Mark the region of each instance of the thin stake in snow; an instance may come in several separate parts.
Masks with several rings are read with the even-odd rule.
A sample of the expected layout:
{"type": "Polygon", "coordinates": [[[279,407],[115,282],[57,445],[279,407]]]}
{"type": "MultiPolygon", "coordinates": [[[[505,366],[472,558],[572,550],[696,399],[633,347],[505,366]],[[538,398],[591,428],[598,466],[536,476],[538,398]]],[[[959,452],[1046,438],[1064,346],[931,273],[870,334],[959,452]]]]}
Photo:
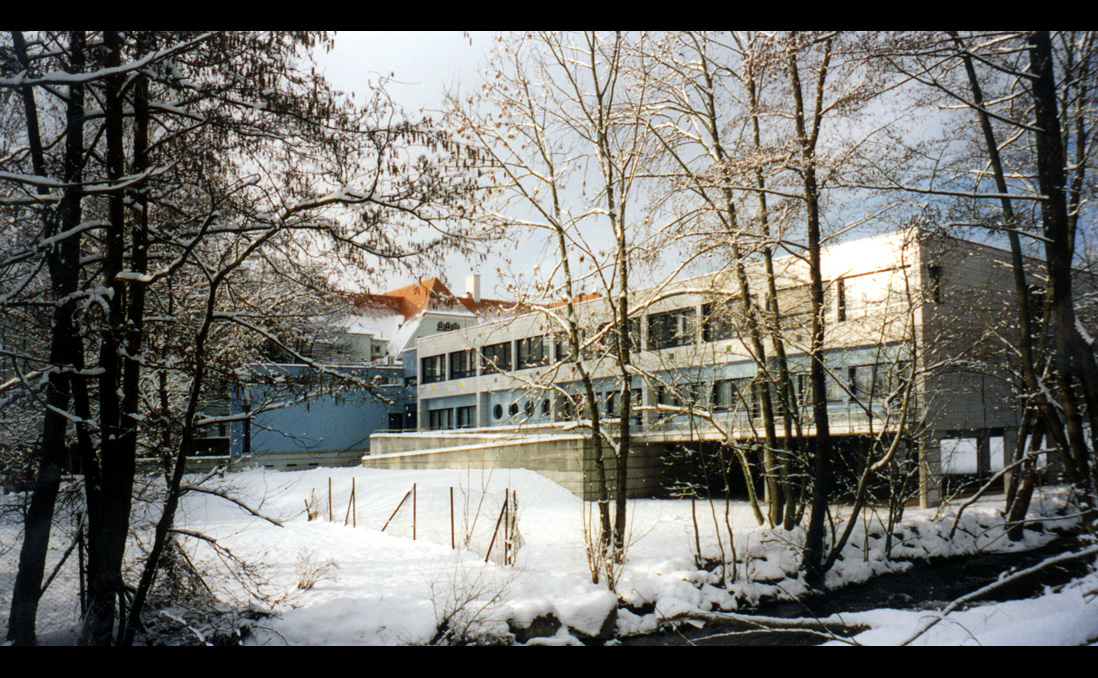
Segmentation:
{"type": "Polygon", "coordinates": [[[696,515],[696,495],[691,495],[691,516],[694,529],[696,561],[700,568],[702,562],[699,528],[696,515]]]}
{"type": "Polygon", "coordinates": [[[332,480],[330,476],[328,479],[328,497],[329,519],[330,522],[334,522],[333,512],[332,505],[332,480]]]}
{"type": "Polygon", "coordinates": [[[345,517],[344,526],[348,525],[348,522],[352,522],[352,527],[357,527],[357,512],[355,508],[355,479],[352,477],[352,490],[349,499],[347,510],[345,517]]]}
{"type": "Polygon", "coordinates": [[[450,511],[451,545],[452,549],[456,549],[455,530],[454,499],[453,492],[453,486],[450,486],[449,490],[450,500],[450,511]]]}
{"type": "Polygon", "coordinates": [[[515,540],[518,534],[517,521],[517,489],[511,492],[511,501],[509,505],[510,526],[508,533],[508,554],[505,559],[508,564],[514,564],[515,562],[518,545],[515,540]]]}
{"type": "Polygon", "coordinates": [[[510,489],[505,489],[504,515],[503,560],[504,565],[509,564],[510,527],[510,489]]]}
{"type": "Polygon", "coordinates": [[[509,487],[505,491],[505,500],[501,508],[501,511],[494,529],[486,555],[484,563],[487,563],[489,559],[493,547],[501,524],[507,511],[508,505],[509,487]]]}
{"type": "Polygon", "coordinates": [[[384,532],[393,518],[396,516],[400,509],[408,498],[412,495],[416,485],[413,485],[413,488],[408,491],[404,496],[398,505],[394,510],[385,523],[381,531],[384,532]]]}

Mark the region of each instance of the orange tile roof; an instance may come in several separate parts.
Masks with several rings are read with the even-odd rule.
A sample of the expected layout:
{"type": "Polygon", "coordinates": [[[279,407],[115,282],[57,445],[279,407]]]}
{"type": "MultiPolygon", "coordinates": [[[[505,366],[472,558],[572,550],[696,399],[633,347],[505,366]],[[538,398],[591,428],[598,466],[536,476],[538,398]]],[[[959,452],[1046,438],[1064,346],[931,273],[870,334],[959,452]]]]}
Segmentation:
{"type": "Polygon", "coordinates": [[[428,309],[446,311],[450,310],[467,311],[476,315],[483,315],[489,312],[496,313],[513,311],[519,307],[515,302],[482,298],[480,302],[474,302],[470,296],[455,296],[439,278],[431,277],[409,285],[380,294],[361,293],[348,295],[353,304],[363,310],[367,308],[382,309],[398,312],[408,319],[428,309]]]}

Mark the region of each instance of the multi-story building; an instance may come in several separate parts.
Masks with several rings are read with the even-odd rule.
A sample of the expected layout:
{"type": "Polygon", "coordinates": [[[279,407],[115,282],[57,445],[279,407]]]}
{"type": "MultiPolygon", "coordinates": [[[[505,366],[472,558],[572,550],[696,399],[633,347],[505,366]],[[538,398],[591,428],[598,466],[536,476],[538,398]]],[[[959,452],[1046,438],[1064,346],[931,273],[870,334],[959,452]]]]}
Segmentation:
{"type": "MultiPolygon", "coordinates": [[[[1003,468],[1020,415],[1010,352],[1014,311],[1009,253],[986,245],[951,238],[899,233],[838,244],[823,251],[826,394],[831,433],[838,449],[855,453],[870,437],[903,433],[912,441],[906,455],[919,463],[920,496],[926,505],[939,501],[942,476],[984,474],[1003,468]]],[[[779,416],[788,407],[799,440],[815,435],[809,404],[809,330],[812,310],[807,263],[799,256],[775,259],[779,321],[760,335],[767,361],[758,360],[746,329],[736,273],[727,270],[632,293],[629,333],[633,352],[629,386],[634,404],[631,420],[634,494],[654,492],[670,452],[686,448],[703,455],[717,444],[740,444],[761,438],[760,389],[771,388],[779,416]],[[774,331],[780,333],[788,359],[791,399],[777,392],[774,331]]],[[[582,461],[584,428],[576,413],[587,411],[564,333],[560,304],[531,305],[529,313],[418,339],[417,436],[375,436],[374,453],[399,452],[397,458],[363,458],[371,466],[433,466],[493,464],[530,467],[567,480],[576,492],[591,467],[582,461]]],[[[605,297],[577,304],[583,330],[581,358],[594,381],[600,412],[611,425],[620,415],[621,372],[609,352],[608,307],[605,297]]],[[[766,288],[761,263],[745,271],[752,296],[763,300],[766,288]]]]}
{"type": "Polygon", "coordinates": [[[240,388],[232,400],[232,409],[237,418],[232,427],[231,453],[234,457],[251,459],[270,467],[287,469],[353,464],[370,451],[370,436],[377,431],[415,430],[417,426],[415,341],[425,336],[461,330],[506,315],[515,304],[481,297],[479,275],[472,275],[466,280],[468,289],[464,296],[456,296],[436,277],[380,294],[357,294],[350,297],[352,311],[340,321],[341,337],[324,345],[299,347],[323,368],[299,362],[272,362],[249,365],[251,385],[240,388]]]}

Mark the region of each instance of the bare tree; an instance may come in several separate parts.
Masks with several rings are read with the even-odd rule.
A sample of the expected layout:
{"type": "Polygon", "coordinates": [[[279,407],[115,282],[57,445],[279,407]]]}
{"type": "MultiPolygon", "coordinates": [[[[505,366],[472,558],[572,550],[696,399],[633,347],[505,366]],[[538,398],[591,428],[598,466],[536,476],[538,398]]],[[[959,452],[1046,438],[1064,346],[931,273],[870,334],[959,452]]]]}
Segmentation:
{"type": "Polygon", "coordinates": [[[489,68],[482,97],[461,104],[459,129],[471,140],[485,145],[501,178],[501,210],[490,218],[492,223],[509,223],[546,237],[556,260],[552,270],[536,272],[534,308],[541,308],[563,339],[549,388],[571,398],[571,415],[591,429],[599,512],[599,561],[619,562],[625,545],[627,481],[637,386],[632,354],[638,311],[632,292],[636,267],[653,256],[655,243],[645,239],[655,231],[639,211],[640,187],[651,153],[651,137],[639,116],[647,85],[642,69],[627,67],[626,35],[590,33],[576,34],[537,33],[503,40],[489,68]],[[613,425],[608,427],[600,411],[601,382],[614,380],[613,425]],[[561,388],[557,378],[565,368],[576,370],[575,387],[561,388]],[[578,302],[596,293],[598,301],[578,302]]]}
{"type": "Polygon", "coordinates": [[[1044,437],[1059,450],[1063,468],[1088,516],[1096,507],[1093,434],[1096,369],[1077,294],[1092,287],[1089,275],[1077,273],[1083,258],[1076,238],[1088,216],[1086,195],[1092,183],[1088,170],[1094,153],[1089,140],[1095,123],[1090,108],[1094,87],[1094,37],[1091,32],[1062,32],[903,34],[887,44],[885,53],[891,64],[965,114],[958,124],[970,140],[971,155],[952,157],[958,180],[933,182],[920,189],[923,193],[951,196],[966,225],[976,225],[1008,240],[1013,280],[1014,317],[1009,345],[1014,345],[1021,426],[1012,458],[1022,468],[1010,478],[1008,497],[1013,539],[1021,538],[1021,525],[1036,476],[1027,448],[1037,451],[1044,437]]]}
{"type": "MultiPolygon", "coordinates": [[[[295,61],[327,38],[313,33],[38,33],[27,39],[17,31],[3,48],[7,64],[0,87],[22,92],[28,147],[5,158],[4,201],[23,217],[42,223],[36,238],[8,254],[7,264],[44,261],[54,285],[47,303],[57,308],[49,364],[55,377],[43,416],[48,440],[40,452],[37,522],[29,523],[9,635],[17,643],[33,643],[35,610],[52,505],[71,429],[87,488],[89,552],[88,603],[81,640],[88,643],[131,642],[174,515],[180,479],[203,424],[199,405],[215,391],[206,377],[212,360],[242,359],[209,347],[219,331],[259,330],[240,311],[255,306],[236,282],[248,261],[262,258],[288,269],[327,242],[349,263],[364,265],[439,255],[444,248],[464,245],[463,211],[477,185],[460,166],[461,149],[427,123],[407,122],[381,91],[363,108],[354,108],[314,75],[296,66],[295,61]],[[127,623],[114,625],[131,599],[122,574],[138,449],[176,443],[167,505],[127,623]],[[151,428],[147,414],[157,400],[161,414],[183,407],[178,439],[151,428]],[[185,404],[170,401],[167,384],[169,373],[185,375],[185,404]],[[190,341],[146,343],[165,330],[190,341]],[[102,113],[86,114],[81,103],[89,97],[102,105],[102,113]],[[164,313],[150,318],[149,303],[164,313]]],[[[31,286],[6,291],[8,304],[41,303],[20,298],[31,286]]]]}

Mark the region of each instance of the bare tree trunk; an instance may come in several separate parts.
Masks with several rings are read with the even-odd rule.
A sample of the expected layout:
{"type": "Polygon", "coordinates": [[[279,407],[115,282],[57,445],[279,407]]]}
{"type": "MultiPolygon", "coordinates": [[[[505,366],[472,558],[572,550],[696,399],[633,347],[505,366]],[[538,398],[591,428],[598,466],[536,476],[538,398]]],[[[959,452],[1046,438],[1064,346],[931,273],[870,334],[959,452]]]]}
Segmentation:
{"type": "MultiPolygon", "coordinates": [[[[1022,540],[1024,536],[1024,520],[1028,510],[1036,483],[1037,477],[1035,466],[1036,461],[1032,459],[1023,463],[1015,475],[1019,476],[1013,496],[1009,496],[1007,502],[1007,524],[1008,528],[1007,535],[1010,540],[1016,542],[1022,540]]],[[[1043,436],[1043,421],[1038,421],[1029,444],[1030,451],[1036,453],[1041,447],[1043,436]]],[[[1019,440],[1019,449],[1024,453],[1025,441],[1019,440]]]]}
{"type": "MultiPolygon", "coordinates": [[[[46,390],[47,409],[44,415],[42,442],[34,491],[27,516],[19,567],[13,592],[8,639],[19,646],[36,644],[36,617],[56,499],[59,490],[62,468],[67,458],[66,436],[68,420],[63,413],[68,411],[72,378],[63,368],[75,366],[78,358],[82,368],[82,343],[73,326],[74,301],[69,298],[79,287],[79,235],[70,235],[51,249],[47,256],[53,296],[56,302],[51,333],[50,363],[57,367],[50,375],[46,390]]],[[[57,211],[46,209],[43,213],[43,238],[53,237],[59,228],[66,230],[76,227],[81,220],[84,113],[83,109],[84,87],[81,83],[69,87],[66,115],[67,121],[64,180],[67,185],[57,211]]],[[[38,126],[37,107],[30,87],[24,87],[22,91],[35,174],[46,177],[38,126]]],[[[70,36],[69,72],[78,73],[84,70],[84,33],[75,30],[70,36]]],[[[13,42],[25,68],[29,66],[22,34],[13,31],[13,42]]]]}
{"type": "MultiPolygon", "coordinates": [[[[998,146],[990,120],[985,108],[983,95],[970,54],[963,52],[963,59],[973,98],[974,108],[979,120],[1000,200],[1010,246],[1017,314],[1019,350],[1022,377],[1028,393],[1032,396],[1048,430],[1063,431],[1059,414],[1048,399],[1046,391],[1040,385],[1036,367],[1037,357],[1034,352],[1033,341],[1032,312],[1030,306],[1030,293],[1020,241],[1016,228],[1016,221],[998,146]]],[[[1008,498],[1008,506],[1013,510],[1020,510],[1023,516],[1028,509],[1028,498],[1032,493],[1031,487],[1029,492],[1022,495],[1024,506],[1016,505],[1014,496],[1008,498]]],[[[1019,438],[1018,444],[1020,449],[1025,449],[1024,432],[1019,438]]],[[[960,39],[953,33],[954,41],[963,49],[960,39]]],[[[1058,438],[1067,443],[1064,433],[1060,433],[1058,438]]],[[[1027,474],[1024,468],[1019,471],[1024,479],[1027,474]]]]}
{"type": "MultiPolygon", "coordinates": [[[[135,462],[123,441],[130,433],[123,428],[122,411],[122,340],[125,328],[126,288],[116,275],[124,269],[125,233],[124,196],[116,190],[108,199],[108,224],[105,230],[105,252],[103,264],[103,285],[111,290],[106,326],[101,334],[99,393],[101,444],[101,482],[99,488],[88,488],[89,517],[88,540],[88,605],[80,639],[82,644],[103,645],[111,644],[116,614],[115,598],[126,594],[121,572],[129,521],[135,462]]],[[[125,174],[124,125],[124,75],[112,75],[107,78],[105,116],[107,180],[116,184],[125,174]]],[[[119,68],[122,61],[122,40],[118,32],[104,32],[108,68],[119,68]]]]}
{"type": "Polygon", "coordinates": [[[1095,517],[1098,513],[1096,483],[1091,470],[1091,448],[1087,444],[1083,418],[1084,411],[1088,417],[1092,440],[1098,435],[1098,364],[1091,349],[1082,338],[1077,327],[1072,287],[1073,237],[1066,197],[1065,154],[1058,115],[1050,36],[1046,30],[1029,36],[1031,71],[1037,77],[1031,86],[1036,115],[1035,143],[1037,151],[1037,174],[1041,193],[1047,198],[1040,204],[1044,230],[1046,262],[1048,267],[1048,295],[1052,310],[1055,353],[1054,358],[1067,438],[1071,453],[1062,455],[1084,509],[1086,529],[1093,533],[1096,528],[1095,517]],[[1078,378],[1084,401],[1082,408],[1076,395],[1075,378],[1078,378]]]}
{"type": "Polygon", "coordinates": [[[796,109],[795,120],[803,165],[801,169],[804,185],[802,198],[806,211],[812,316],[810,334],[810,373],[815,431],[811,469],[812,495],[802,564],[811,585],[821,585],[825,571],[821,569],[824,556],[823,538],[830,486],[831,444],[826,395],[826,371],[824,363],[824,298],[820,256],[821,244],[821,231],[815,150],[822,117],[822,101],[831,51],[832,39],[825,40],[823,60],[817,73],[815,108],[809,129],[807,114],[805,110],[795,50],[796,46],[790,48],[788,67],[796,109]]]}

